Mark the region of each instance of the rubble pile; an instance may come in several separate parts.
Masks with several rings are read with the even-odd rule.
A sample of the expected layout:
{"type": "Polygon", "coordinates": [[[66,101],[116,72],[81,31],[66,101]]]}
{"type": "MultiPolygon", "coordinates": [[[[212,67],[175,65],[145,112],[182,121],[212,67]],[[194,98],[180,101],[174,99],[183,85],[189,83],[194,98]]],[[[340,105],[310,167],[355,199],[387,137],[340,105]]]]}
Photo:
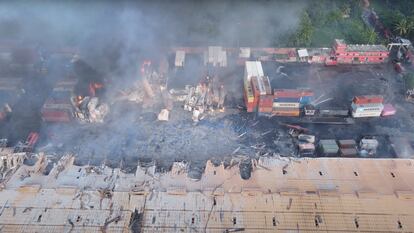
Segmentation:
{"type": "Polygon", "coordinates": [[[22,165],[28,154],[24,152],[14,153],[14,148],[10,147],[3,147],[1,148],[0,149],[0,181],[1,181],[7,178],[8,174],[15,169],[22,165]]]}
{"type": "Polygon", "coordinates": [[[216,76],[215,78],[211,78],[207,76],[204,83],[203,81],[195,87],[186,87],[188,93],[184,103],[184,109],[187,111],[192,112],[192,118],[194,122],[198,122],[200,120],[204,118],[205,114],[210,112],[214,112],[215,110],[224,111],[224,102],[226,95],[226,91],[224,85],[220,85],[216,76]]]}
{"type": "Polygon", "coordinates": [[[77,106],[76,112],[78,117],[82,122],[99,123],[103,123],[106,116],[109,112],[109,105],[105,103],[100,103],[98,97],[92,97],[86,96],[88,97],[83,98],[77,106]]]}

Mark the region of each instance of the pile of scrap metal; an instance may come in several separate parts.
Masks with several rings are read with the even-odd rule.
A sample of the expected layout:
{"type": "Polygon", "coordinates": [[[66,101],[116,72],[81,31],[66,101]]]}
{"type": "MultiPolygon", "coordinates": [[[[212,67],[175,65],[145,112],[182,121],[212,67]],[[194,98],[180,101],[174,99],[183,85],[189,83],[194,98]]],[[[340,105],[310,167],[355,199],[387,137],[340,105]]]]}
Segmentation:
{"type": "Polygon", "coordinates": [[[31,132],[25,141],[19,141],[14,148],[14,153],[25,152],[32,152],[34,147],[37,142],[39,138],[39,134],[35,132],[31,132]]]}
{"type": "MultiPolygon", "coordinates": [[[[119,96],[116,97],[116,100],[121,101],[128,101],[140,104],[142,104],[145,108],[154,106],[158,101],[164,100],[165,93],[166,87],[166,77],[163,71],[158,72],[154,69],[150,60],[146,60],[141,64],[140,73],[140,80],[136,80],[131,87],[128,88],[121,91],[119,96]]],[[[160,70],[164,70],[165,68],[160,67],[160,70]]],[[[170,107],[166,107],[167,109],[170,107]]]]}
{"type": "Polygon", "coordinates": [[[360,147],[360,155],[363,156],[372,156],[376,154],[377,153],[377,149],[379,145],[379,144],[378,140],[374,137],[370,137],[368,136],[363,138],[362,138],[359,145],[360,147]]]}
{"type": "Polygon", "coordinates": [[[292,137],[294,141],[297,145],[299,150],[299,155],[302,157],[310,157],[314,156],[315,152],[315,136],[313,135],[307,134],[311,131],[308,130],[310,129],[304,128],[298,125],[282,124],[288,128],[288,132],[292,137]]]}
{"type": "Polygon", "coordinates": [[[135,82],[134,82],[132,86],[125,89],[121,90],[115,99],[115,101],[127,101],[140,104],[143,102],[145,93],[140,81],[138,80],[135,82]]]}
{"type": "Polygon", "coordinates": [[[194,122],[198,122],[200,120],[204,118],[204,114],[208,112],[212,112],[215,110],[224,111],[224,102],[226,95],[226,91],[223,85],[218,82],[217,78],[211,78],[207,76],[204,83],[203,81],[195,87],[188,88],[188,93],[184,103],[184,109],[193,113],[193,117],[192,118],[194,122]]]}
{"type": "Polygon", "coordinates": [[[104,121],[105,116],[109,113],[109,105],[105,103],[100,103],[99,98],[97,97],[92,97],[89,96],[82,98],[76,103],[75,108],[75,113],[78,119],[82,122],[99,123],[103,123],[104,121]]]}
{"type": "Polygon", "coordinates": [[[73,79],[70,79],[59,82],[54,88],[51,96],[46,101],[41,110],[43,122],[69,122],[75,119],[79,120],[81,122],[85,122],[98,123],[103,122],[105,117],[109,111],[109,106],[105,103],[100,103],[98,97],[94,96],[95,91],[94,84],[90,84],[90,96],[84,96],[76,95],[75,91],[75,87],[77,84],[77,80],[73,79]]]}

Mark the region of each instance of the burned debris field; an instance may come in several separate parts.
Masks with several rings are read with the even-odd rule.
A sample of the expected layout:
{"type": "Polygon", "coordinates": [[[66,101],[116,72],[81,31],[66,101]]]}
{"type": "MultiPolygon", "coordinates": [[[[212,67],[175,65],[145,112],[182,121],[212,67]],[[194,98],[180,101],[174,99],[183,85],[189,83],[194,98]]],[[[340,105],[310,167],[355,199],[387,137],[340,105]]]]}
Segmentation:
{"type": "MultiPolygon", "coordinates": [[[[224,110],[213,109],[203,113],[203,118],[195,123],[192,113],[184,109],[184,102],[171,100],[168,121],[159,121],[158,115],[165,107],[162,93],[155,91],[151,100],[140,87],[139,78],[128,87],[119,87],[113,84],[114,80],[106,81],[105,89],[117,88],[117,96],[106,97],[110,110],[103,122],[80,122],[74,119],[69,122],[43,122],[41,114],[43,101],[30,99],[30,93],[39,93],[39,99],[47,100],[53,90],[42,85],[37,86],[26,82],[25,90],[11,115],[1,127],[2,137],[11,139],[8,143],[16,143],[31,132],[39,132],[40,138],[33,150],[46,153],[51,160],[58,160],[63,154],[77,154],[75,164],[89,164],[98,165],[102,163],[112,167],[120,167],[131,172],[138,162],[155,160],[161,169],[169,169],[174,161],[186,161],[197,168],[204,165],[207,160],[229,161],[233,158],[245,159],[263,156],[274,156],[299,157],[297,133],[313,134],[318,140],[329,139],[339,140],[350,139],[358,141],[367,136],[373,136],[381,143],[375,154],[364,156],[373,158],[396,157],[394,139],[411,137],[414,124],[412,120],[412,105],[405,102],[402,82],[389,64],[337,67],[327,67],[316,64],[286,64],[274,62],[263,62],[263,69],[270,81],[273,89],[290,88],[311,88],[316,95],[327,101],[319,105],[321,110],[344,109],[348,111],[353,97],[366,94],[380,94],[386,96],[385,101],[394,103],[399,112],[394,116],[371,119],[355,119],[352,124],[314,124],[297,117],[283,117],[246,112],[242,93],[243,89],[243,66],[236,65],[212,70],[227,91],[224,103],[224,110]],[[306,132],[296,132],[289,125],[302,126],[306,132]],[[143,96],[141,100],[135,96],[143,96]]],[[[197,85],[204,77],[205,68],[203,64],[187,73],[185,63],[183,69],[171,68],[168,72],[168,84],[175,87],[168,90],[184,90],[186,85],[197,85]]],[[[324,157],[318,151],[310,157],[324,157]]],[[[169,99],[175,97],[170,94],[169,99]]]]}
{"type": "MultiPolygon", "coordinates": [[[[68,27],[81,27],[74,34],[62,29],[71,40],[61,37],[54,23],[39,15],[43,7],[55,9],[53,4],[40,5],[29,11],[39,21],[51,25],[45,31],[51,38],[27,37],[31,30],[24,25],[30,22],[25,16],[21,21],[14,18],[23,5],[6,5],[16,13],[3,21],[1,30],[17,27],[13,37],[0,40],[2,64],[0,84],[2,106],[0,134],[4,146],[15,147],[15,151],[25,151],[35,154],[44,153],[50,161],[57,161],[64,155],[74,155],[76,165],[106,165],[133,172],[140,161],[155,161],[160,170],[169,170],[175,161],[185,161],[200,174],[207,160],[226,163],[235,159],[241,161],[263,157],[320,157],[383,158],[408,157],[413,153],[414,107],[407,99],[407,86],[404,74],[396,67],[395,58],[402,48],[408,51],[412,48],[411,43],[401,40],[393,46],[378,44],[353,44],[341,39],[333,39],[322,48],[311,46],[297,46],[283,42],[283,35],[291,33],[290,27],[301,28],[300,12],[308,7],[306,3],[299,1],[293,5],[281,4],[281,8],[296,16],[286,24],[278,21],[280,16],[271,16],[264,6],[257,6],[246,2],[237,7],[240,12],[252,9],[260,10],[263,15],[251,19],[267,28],[274,24],[279,31],[276,43],[271,43],[267,36],[258,41],[248,35],[243,35],[243,30],[257,28],[243,20],[242,15],[226,16],[224,12],[215,12],[220,16],[211,16],[214,10],[230,7],[230,3],[221,5],[217,2],[204,5],[206,22],[215,22],[214,17],[226,22],[221,27],[185,22],[181,19],[189,16],[192,7],[180,2],[172,8],[186,6],[184,16],[172,20],[173,15],[158,3],[151,4],[129,3],[114,8],[115,22],[107,22],[108,29],[86,29],[73,13],[81,7],[75,3],[62,11],[67,18],[63,24],[68,27]],[[209,38],[204,37],[204,26],[219,30],[209,38]],[[199,30],[194,35],[182,38],[184,30],[199,30]],[[232,32],[228,32],[231,19],[237,25],[232,32]],[[85,38],[79,36],[86,30],[85,38]]],[[[98,4],[102,14],[91,17],[81,16],[79,20],[91,21],[86,26],[91,27],[99,22],[114,5],[98,4]]],[[[51,20],[58,16],[51,15],[51,20]]]]}
{"type": "Polygon", "coordinates": [[[0,232],[68,232],[137,233],[216,232],[414,232],[414,45],[414,0],[360,0],[177,0],[173,1],[155,0],[0,1],[0,232]]]}

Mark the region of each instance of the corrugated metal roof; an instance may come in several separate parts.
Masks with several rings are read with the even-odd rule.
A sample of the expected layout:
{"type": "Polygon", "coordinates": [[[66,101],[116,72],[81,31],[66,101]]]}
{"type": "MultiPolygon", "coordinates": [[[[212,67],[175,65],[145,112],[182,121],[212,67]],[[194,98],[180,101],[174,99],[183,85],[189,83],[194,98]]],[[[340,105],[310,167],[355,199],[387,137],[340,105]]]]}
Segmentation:
{"type": "Polygon", "coordinates": [[[246,75],[248,78],[255,77],[260,77],[264,76],[264,74],[261,62],[259,61],[246,61],[245,65],[246,69],[246,75]]]}
{"type": "Polygon", "coordinates": [[[282,232],[293,231],[308,232],[327,231],[350,232],[410,232],[414,231],[414,182],[414,164],[412,159],[345,159],[335,158],[313,159],[290,159],[264,158],[253,162],[253,171],[249,180],[241,179],[238,166],[215,166],[209,162],[200,181],[192,181],[185,172],[186,167],[178,166],[183,172],[154,173],[153,167],[148,168],[138,167],[136,174],[125,174],[118,169],[83,167],[73,166],[73,159],[68,157],[59,164],[64,166],[63,170],[52,169],[48,176],[43,175],[40,163],[32,167],[24,165],[12,175],[0,193],[0,228],[2,232],[86,232],[129,232],[130,223],[138,223],[141,232],[222,232],[242,229],[246,232],[282,232]],[[137,218],[131,219],[135,210],[140,214],[137,218]],[[21,179],[28,171],[32,176],[21,179]]]}
{"type": "Polygon", "coordinates": [[[185,58],[185,51],[179,50],[176,51],[175,62],[175,66],[179,67],[183,67],[184,66],[185,58]]]}
{"type": "Polygon", "coordinates": [[[297,50],[298,54],[298,56],[301,58],[310,56],[309,55],[307,49],[299,49],[297,50]]]}
{"type": "Polygon", "coordinates": [[[218,46],[209,46],[207,51],[205,54],[205,62],[206,64],[209,63],[213,65],[213,66],[217,66],[226,67],[227,65],[227,54],[225,50],[222,47],[218,46]]]}

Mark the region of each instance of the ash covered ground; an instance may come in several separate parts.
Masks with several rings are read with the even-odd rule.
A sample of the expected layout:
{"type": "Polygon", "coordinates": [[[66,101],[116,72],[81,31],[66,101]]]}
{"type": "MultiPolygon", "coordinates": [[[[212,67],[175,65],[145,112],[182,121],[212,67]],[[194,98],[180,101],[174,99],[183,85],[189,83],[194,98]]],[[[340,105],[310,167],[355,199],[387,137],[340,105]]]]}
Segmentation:
{"type": "Polygon", "coordinates": [[[75,163],[99,165],[103,162],[112,167],[121,167],[128,171],[133,171],[138,161],[155,160],[161,169],[168,169],[174,161],[188,161],[193,167],[202,167],[209,158],[224,162],[232,157],[243,158],[265,156],[297,156],[296,146],[283,123],[298,124],[309,129],[319,139],[359,139],[365,136],[377,136],[381,144],[376,157],[397,157],[393,147],[402,145],[394,145],[394,139],[412,137],[414,124],[412,118],[413,106],[403,100],[403,87],[399,78],[388,65],[337,67],[311,66],[298,64],[285,66],[282,70],[286,75],[279,75],[276,71],[280,64],[268,63],[263,68],[272,81],[273,88],[308,87],[315,91],[315,95],[333,99],[323,104],[324,108],[349,106],[352,96],[366,94],[383,94],[386,102],[394,103],[398,111],[397,115],[389,118],[359,119],[353,125],[318,125],[297,123],[298,118],[257,116],[245,112],[241,95],[242,81],[242,67],[227,68],[233,71],[225,78],[229,88],[225,113],[215,112],[195,125],[191,119],[191,114],[183,109],[181,104],[176,103],[170,114],[170,120],[166,122],[156,121],[160,107],[143,108],[142,105],[126,102],[118,102],[111,105],[111,111],[104,124],[82,124],[75,122],[67,124],[51,124],[43,123],[38,115],[40,103],[22,101],[19,114],[14,113],[9,122],[2,126],[2,135],[12,137],[16,131],[9,130],[27,127],[23,132],[38,131],[42,136],[36,150],[46,152],[53,160],[66,153],[73,153],[79,156],[75,163]]]}
{"type": "MultiPolygon", "coordinates": [[[[268,156],[297,156],[296,146],[283,123],[298,124],[309,129],[319,139],[358,139],[367,135],[375,135],[380,139],[381,145],[376,157],[396,157],[392,146],[408,148],[398,156],[408,156],[410,146],[397,144],[403,142],[402,138],[414,138],[413,105],[405,102],[402,79],[394,73],[391,65],[325,67],[316,65],[264,63],[264,73],[270,77],[273,88],[311,88],[318,97],[334,98],[319,107],[334,107],[349,108],[352,96],[378,94],[385,95],[385,102],[395,104],[398,115],[389,118],[359,119],[352,125],[314,125],[298,123],[296,118],[259,117],[243,111],[242,90],[243,67],[230,63],[229,68],[220,71],[219,76],[228,90],[225,113],[216,112],[194,126],[189,112],[185,112],[180,104],[175,104],[168,122],[160,122],[155,119],[161,106],[145,108],[138,104],[111,101],[114,95],[137,80],[140,62],[147,58],[158,60],[167,47],[182,46],[204,46],[213,44],[232,47],[246,46],[255,47],[274,46],[274,36],[261,33],[271,28],[281,36],[291,28],[296,28],[300,10],[307,4],[302,1],[293,5],[268,2],[262,5],[243,3],[232,9],[230,14],[225,10],[234,5],[217,1],[212,4],[188,6],[174,5],[172,9],[158,4],[143,5],[126,3],[114,8],[112,4],[98,5],[95,14],[82,14],[87,7],[75,4],[63,10],[55,5],[47,3],[29,9],[23,4],[5,6],[10,13],[1,18],[2,22],[8,20],[20,25],[15,39],[22,42],[41,45],[66,46],[66,38],[71,38],[69,45],[79,47],[82,57],[91,69],[78,71],[77,75],[83,81],[95,75],[105,83],[107,94],[104,98],[111,103],[110,112],[103,124],[82,124],[75,122],[67,124],[48,124],[41,121],[40,108],[49,95],[55,83],[63,77],[62,66],[50,65],[48,75],[25,73],[25,93],[15,107],[9,120],[0,124],[0,137],[9,139],[11,145],[23,139],[31,132],[39,132],[41,137],[35,151],[45,151],[52,160],[66,153],[76,153],[78,164],[106,164],[132,171],[139,160],[156,160],[160,167],[167,168],[175,161],[188,161],[195,166],[203,166],[207,159],[227,160],[233,156],[247,157],[268,156]],[[208,37],[199,31],[209,31],[215,23],[221,26],[208,37]],[[219,21],[210,20],[215,13],[220,14],[219,21]],[[195,16],[194,9],[203,10],[201,14],[195,16]],[[42,37],[35,31],[40,29],[45,30],[42,37]],[[286,66],[280,70],[287,75],[276,72],[279,66],[286,66]],[[43,15],[45,9],[49,9],[53,14],[43,15]],[[176,16],[179,9],[183,15],[176,16]],[[248,12],[250,22],[245,18],[248,12]],[[113,16],[109,21],[108,14],[113,16]],[[22,38],[30,38],[26,42],[22,38]]],[[[168,72],[170,88],[182,87],[186,84],[195,84],[206,75],[199,60],[189,58],[182,73],[175,73],[172,68],[168,72]]]]}

